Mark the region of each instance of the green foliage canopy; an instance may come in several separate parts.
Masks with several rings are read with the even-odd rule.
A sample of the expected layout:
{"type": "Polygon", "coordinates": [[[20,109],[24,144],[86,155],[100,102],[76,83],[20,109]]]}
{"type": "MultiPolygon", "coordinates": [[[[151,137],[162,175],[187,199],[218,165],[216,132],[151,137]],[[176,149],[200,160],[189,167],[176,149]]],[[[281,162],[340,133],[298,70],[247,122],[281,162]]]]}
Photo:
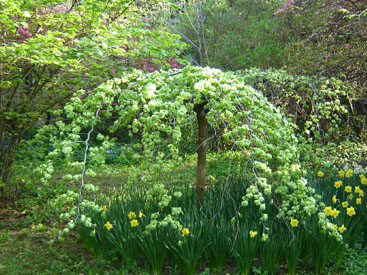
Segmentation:
{"type": "Polygon", "coordinates": [[[56,108],[82,87],[87,93],[107,79],[120,74],[143,59],[152,58],[163,60],[167,57],[176,57],[183,45],[178,42],[178,37],[162,31],[152,30],[144,19],[139,15],[144,14],[144,1],[117,0],[111,1],[89,0],[81,1],[16,1],[0,0],[0,133],[0,182],[4,183],[9,179],[10,168],[24,133],[38,122],[44,125],[47,112],[56,108]]]}

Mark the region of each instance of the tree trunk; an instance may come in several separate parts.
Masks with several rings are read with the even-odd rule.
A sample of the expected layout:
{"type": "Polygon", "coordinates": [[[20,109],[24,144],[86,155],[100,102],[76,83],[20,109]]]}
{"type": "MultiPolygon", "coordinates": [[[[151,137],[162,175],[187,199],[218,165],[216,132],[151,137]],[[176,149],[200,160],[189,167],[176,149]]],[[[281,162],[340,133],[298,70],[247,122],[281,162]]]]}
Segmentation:
{"type": "Polygon", "coordinates": [[[197,173],[196,192],[201,203],[203,202],[203,196],[205,187],[206,169],[206,158],[207,144],[208,126],[208,122],[206,118],[207,111],[204,109],[205,103],[201,103],[203,104],[198,104],[194,106],[194,110],[197,114],[198,128],[198,147],[197,154],[198,152],[197,167],[197,173]]]}
{"type": "Polygon", "coordinates": [[[19,148],[20,142],[22,138],[24,133],[24,129],[22,129],[22,131],[17,135],[12,135],[6,149],[4,148],[0,148],[0,203],[4,203],[2,204],[5,205],[6,201],[4,186],[7,184],[10,178],[11,168],[16,156],[17,150],[19,148]]]}

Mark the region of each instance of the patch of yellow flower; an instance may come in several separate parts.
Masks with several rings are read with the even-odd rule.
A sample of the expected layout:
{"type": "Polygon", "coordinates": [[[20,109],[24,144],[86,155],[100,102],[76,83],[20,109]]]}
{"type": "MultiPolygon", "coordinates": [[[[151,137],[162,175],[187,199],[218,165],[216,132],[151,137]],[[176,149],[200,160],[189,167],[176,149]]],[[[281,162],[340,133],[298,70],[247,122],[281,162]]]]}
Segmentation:
{"type": "Polygon", "coordinates": [[[333,203],[335,204],[337,202],[336,195],[333,195],[332,200],[333,203]]]}
{"type": "Polygon", "coordinates": [[[336,181],[334,184],[335,188],[337,188],[337,189],[341,187],[343,185],[342,181],[338,180],[340,181],[336,181]]]}
{"type": "Polygon", "coordinates": [[[324,177],[324,173],[322,171],[318,171],[317,174],[318,177],[324,177]]]}
{"type": "Polygon", "coordinates": [[[338,229],[340,233],[342,233],[347,229],[344,225],[344,224],[340,227],[338,228],[340,229],[338,229]]]}
{"type": "Polygon", "coordinates": [[[128,215],[128,218],[131,219],[135,219],[137,216],[135,212],[130,211],[128,215]]]}
{"type": "Polygon", "coordinates": [[[344,208],[347,208],[348,207],[348,203],[349,202],[345,201],[341,203],[344,208]]]}
{"type": "Polygon", "coordinates": [[[137,227],[139,224],[138,220],[136,219],[134,219],[130,221],[131,227],[137,227]]]}
{"type": "Polygon", "coordinates": [[[104,205],[103,205],[102,209],[103,207],[103,212],[106,212],[107,211],[107,207],[108,206],[104,205]]]}
{"type": "Polygon", "coordinates": [[[259,233],[256,231],[249,231],[249,234],[251,238],[253,238],[259,233]]]}
{"type": "Polygon", "coordinates": [[[297,227],[299,222],[297,219],[291,219],[291,222],[290,223],[292,227],[297,227]]]}
{"type": "Polygon", "coordinates": [[[326,216],[330,216],[332,213],[332,208],[329,206],[328,206],[324,208],[324,212],[326,216]]]}
{"type": "Polygon", "coordinates": [[[140,211],[138,215],[138,216],[140,219],[145,215],[140,211]]]}
{"type": "Polygon", "coordinates": [[[188,236],[190,233],[189,229],[187,228],[183,228],[181,232],[182,236],[188,236]]]}
{"type": "Polygon", "coordinates": [[[346,173],[342,170],[341,170],[337,173],[339,173],[339,177],[341,178],[344,178],[345,174],[346,173]]]}
{"type": "Polygon", "coordinates": [[[339,215],[340,211],[335,208],[332,210],[332,211],[331,215],[335,218],[339,215]]]}
{"type": "Polygon", "coordinates": [[[361,204],[361,198],[357,198],[356,200],[356,204],[359,205],[361,204]]]}
{"type": "Polygon", "coordinates": [[[348,208],[347,209],[347,215],[352,216],[356,214],[355,210],[353,206],[352,206],[348,208]]]}
{"type": "Polygon", "coordinates": [[[344,188],[345,192],[349,193],[352,192],[352,187],[350,186],[345,186],[345,190],[344,188]]]}
{"type": "Polygon", "coordinates": [[[366,178],[362,178],[364,179],[361,179],[361,183],[362,185],[366,185],[367,183],[367,179],[366,178]]]}
{"type": "Polygon", "coordinates": [[[349,200],[352,200],[353,199],[353,195],[351,193],[348,197],[349,200]]]}
{"type": "Polygon", "coordinates": [[[352,169],[348,169],[346,173],[345,172],[345,177],[348,178],[352,177],[353,175],[353,170],[352,169]]]}
{"type": "Polygon", "coordinates": [[[113,226],[108,220],[107,223],[105,225],[106,228],[109,232],[113,227],[113,226]]]}

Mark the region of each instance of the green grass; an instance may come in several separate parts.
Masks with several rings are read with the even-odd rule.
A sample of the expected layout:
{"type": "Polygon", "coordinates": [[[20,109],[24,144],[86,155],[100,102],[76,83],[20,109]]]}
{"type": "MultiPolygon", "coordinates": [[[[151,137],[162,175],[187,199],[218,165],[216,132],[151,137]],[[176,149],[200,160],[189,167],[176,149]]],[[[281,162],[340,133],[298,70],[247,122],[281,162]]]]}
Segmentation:
{"type": "Polygon", "coordinates": [[[31,223],[32,217],[15,211],[7,211],[1,210],[0,215],[0,274],[74,274],[102,274],[106,271],[109,274],[121,274],[121,268],[113,266],[104,260],[96,258],[83,248],[81,241],[77,239],[75,235],[71,234],[65,240],[61,242],[57,240],[54,230],[49,230],[47,225],[35,225],[31,223]]]}

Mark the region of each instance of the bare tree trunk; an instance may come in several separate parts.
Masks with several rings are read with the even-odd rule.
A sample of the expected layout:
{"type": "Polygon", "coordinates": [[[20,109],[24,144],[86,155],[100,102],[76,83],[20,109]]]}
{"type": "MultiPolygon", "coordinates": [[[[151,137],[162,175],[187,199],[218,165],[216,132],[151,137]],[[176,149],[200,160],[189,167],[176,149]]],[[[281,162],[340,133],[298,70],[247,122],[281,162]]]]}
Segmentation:
{"type": "Polygon", "coordinates": [[[205,187],[206,169],[206,158],[207,144],[208,126],[208,122],[206,118],[207,112],[204,107],[206,103],[202,103],[194,106],[194,110],[197,114],[198,128],[198,147],[197,154],[198,152],[197,167],[197,173],[196,192],[201,203],[203,202],[203,196],[205,187]]]}

